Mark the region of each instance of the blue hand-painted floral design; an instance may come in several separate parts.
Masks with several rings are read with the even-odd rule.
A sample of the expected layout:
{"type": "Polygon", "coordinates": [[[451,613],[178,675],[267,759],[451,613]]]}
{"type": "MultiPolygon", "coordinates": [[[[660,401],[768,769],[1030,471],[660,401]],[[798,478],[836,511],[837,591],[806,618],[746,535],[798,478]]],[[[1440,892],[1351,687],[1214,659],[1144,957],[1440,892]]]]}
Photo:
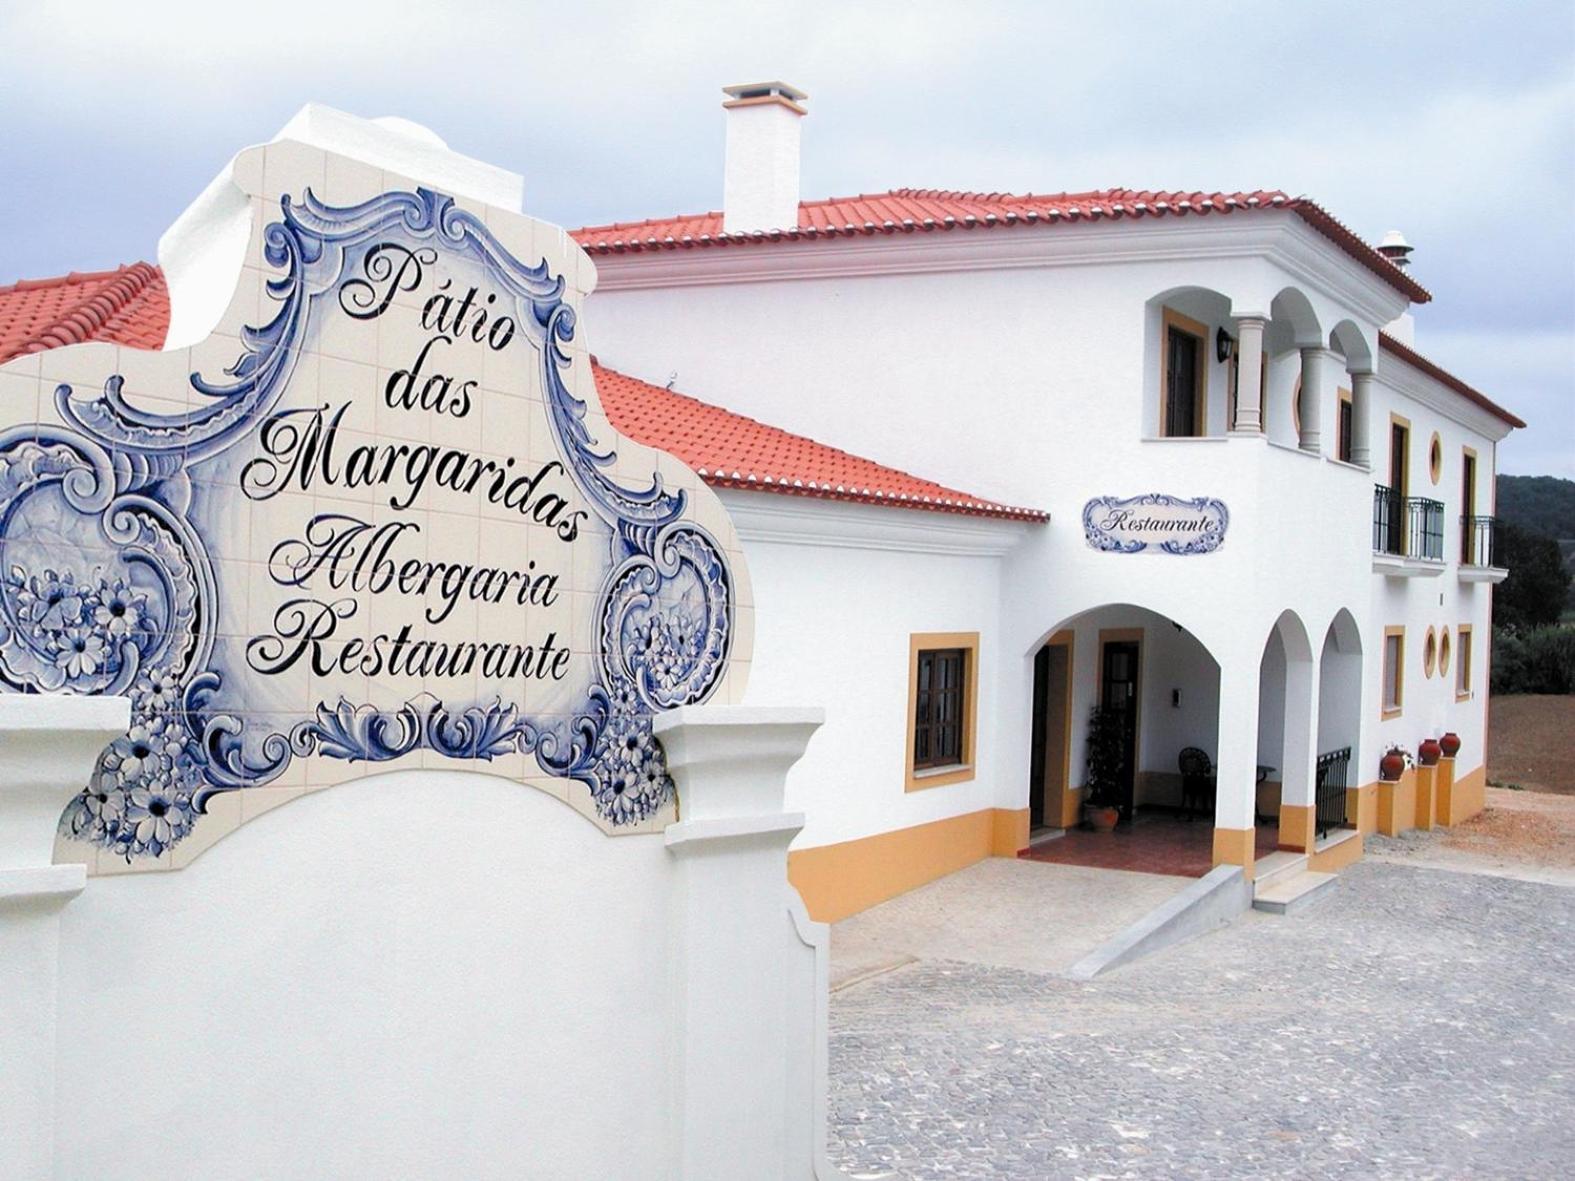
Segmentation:
{"type": "Polygon", "coordinates": [[[286,196],[263,239],[276,315],[242,334],[243,353],[220,380],[191,374],[192,408],[176,414],[153,414],[127,400],[119,373],[86,397],[64,384],[55,393],[65,427],[25,424],[0,433],[0,687],[11,692],[126,693],[132,700],[133,727],[105,751],[91,782],[62,815],[61,832],[129,860],[165,855],[189,835],[215,794],[274,783],[294,760],[310,756],[379,763],[421,750],[486,762],[515,752],[532,756],[544,773],[582,783],[597,815],[615,829],[650,819],[674,799],[674,786],[650,724],[654,711],[707,699],[726,673],[735,611],[732,573],[719,542],[686,516],[687,496],[654,478],[644,487],[625,487],[609,473],[616,453],[590,433],[586,404],[567,387],[575,320],[562,277],[513,258],[481,221],[441,193],[421,189],[389,192],[355,206],[333,208],[306,191],[299,203],[286,196]],[[424,692],[392,709],[345,697],[320,701],[285,728],[261,728],[227,696],[243,672],[216,633],[226,587],[209,542],[193,524],[194,474],[256,430],[287,388],[322,301],[373,242],[394,237],[480,265],[517,305],[520,322],[533,331],[542,399],[561,465],[602,526],[607,550],[596,615],[594,673],[576,708],[538,717],[501,695],[451,702],[424,692]]]}

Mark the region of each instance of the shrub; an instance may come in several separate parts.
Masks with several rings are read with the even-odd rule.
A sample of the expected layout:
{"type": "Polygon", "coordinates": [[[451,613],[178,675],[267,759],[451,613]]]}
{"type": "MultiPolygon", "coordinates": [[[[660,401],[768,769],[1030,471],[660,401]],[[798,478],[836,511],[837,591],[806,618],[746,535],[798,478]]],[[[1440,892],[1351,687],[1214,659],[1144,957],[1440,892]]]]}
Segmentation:
{"type": "Polygon", "coordinates": [[[1575,694],[1575,627],[1548,626],[1517,633],[1494,631],[1490,690],[1496,694],[1575,694]]]}

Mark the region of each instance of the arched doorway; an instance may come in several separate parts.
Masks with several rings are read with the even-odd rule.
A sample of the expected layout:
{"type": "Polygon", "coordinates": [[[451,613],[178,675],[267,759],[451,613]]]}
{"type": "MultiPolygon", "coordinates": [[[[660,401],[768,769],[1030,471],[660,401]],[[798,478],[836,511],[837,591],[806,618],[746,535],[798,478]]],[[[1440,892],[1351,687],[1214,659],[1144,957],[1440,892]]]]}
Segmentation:
{"type": "Polygon", "coordinates": [[[1258,726],[1258,780],[1257,819],[1261,822],[1271,816],[1278,817],[1278,846],[1298,850],[1309,848],[1313,773],[1315,689],[1312,648],[1305,628],[1296,612],[1288,610],[1280,615],[1267,638],[1260,664],[1258,726]]]}
{"type": "Polygon", "coordinates": [[[1040,838],[1065,828],[1068,837],[1035,844],[1026,855],[1037,859],[1163,873],[1202,875],[1212,867],[1215,812],[1212,771],[1220,738],[1220,668],[1213,654],[1190,630],[1164,614],[1131,604],[1107,604],[1083,611],[1050,629],[1030,654],[1034,677],[1029,790],[1031,817],[1039,821],[1040,838]],[[1120,736],[1117,834],[1080,833],[1088,784],[1090,744],[1113,730],[1120,736]],[[1200,753],[1207,767],[1194,776],[1192,799],[1184,797],[1183,751],[1200,753]],[[1097,726],[1097,714],[1114,716],[1116,726],[1097,726]]]}
{"type": "Polygon", "coordinates": [[[1350,612],[1342,608],[1327,629],[1319,661],[1319,688],[1315,778],[1315,840],[1325,839],[1331,832],[1354,823],[1357,809],[1351,805],[1351,796],[1357,785],[1351,780],[1352,768],[1360,766],[1360,709],[1362,682],[1362,653],[1359,630],[1350,612]]]}

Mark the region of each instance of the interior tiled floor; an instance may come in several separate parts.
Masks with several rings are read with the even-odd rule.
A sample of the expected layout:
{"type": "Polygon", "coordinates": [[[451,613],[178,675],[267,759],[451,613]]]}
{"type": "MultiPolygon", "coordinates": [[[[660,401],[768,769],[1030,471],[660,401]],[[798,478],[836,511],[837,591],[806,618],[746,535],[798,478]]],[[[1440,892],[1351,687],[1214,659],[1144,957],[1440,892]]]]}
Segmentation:
{"type": "MultiPolygon", "coordinates": [[[[1186,821],[1168,813],[1139,813],[1129,831],[1109,833],[1071,830],[1059,838],[1045,841],[1019,854],[1022,858],[1045,862],[1170,875],[1200,877],[1212,869],[1213,827],[1207,820],[1186,821]]],[[[1256,828],[1256,855],[1260,858],[1276,850],[1277,828],[1273,823],[1256,828]]]]}

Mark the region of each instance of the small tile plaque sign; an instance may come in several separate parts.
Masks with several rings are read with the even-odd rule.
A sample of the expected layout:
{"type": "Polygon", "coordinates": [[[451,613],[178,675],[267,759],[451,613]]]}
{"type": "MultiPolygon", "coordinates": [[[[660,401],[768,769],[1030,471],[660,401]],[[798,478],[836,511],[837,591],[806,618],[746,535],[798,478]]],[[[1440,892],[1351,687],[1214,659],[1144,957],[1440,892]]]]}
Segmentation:
{"type": "Polygon", "coordinates": [[[1158,492],[1126,498],[1104,496],[1091,499],[1084,506],[1082,517],[1086,541],[1091,548],[1111,553],[1136,553],[1151,551],[1179,555],[1192,555],[1212,553],[1223,544],[1230,519],[1224,502],[1207,496],[1185,499],[1158,492]]]}
{"type": "Polygon", "coordinates": [[[92,782],[61,819],[61,855],[112,869],[178,865],[244,818],[311,788],[394,767],[470,767],[532,783],[559,795],[609,832],[650,830],[673,819],[674,786],[650,727],[655,711],[741,692],[750,626],[746,577],[733,528],[715,496],[674,459],[618,437],[600,411],[576,310],[595,278],[590,263],[563,231],[360,166],[295,142],[243,152],[231,172],[254,209],[252,241],[228,313],[200,345],[154,353],[91,343],[18,358],[0,369],[0,690],[124,694],[133,700],[132,731],[107,749],[92,782]]]}

